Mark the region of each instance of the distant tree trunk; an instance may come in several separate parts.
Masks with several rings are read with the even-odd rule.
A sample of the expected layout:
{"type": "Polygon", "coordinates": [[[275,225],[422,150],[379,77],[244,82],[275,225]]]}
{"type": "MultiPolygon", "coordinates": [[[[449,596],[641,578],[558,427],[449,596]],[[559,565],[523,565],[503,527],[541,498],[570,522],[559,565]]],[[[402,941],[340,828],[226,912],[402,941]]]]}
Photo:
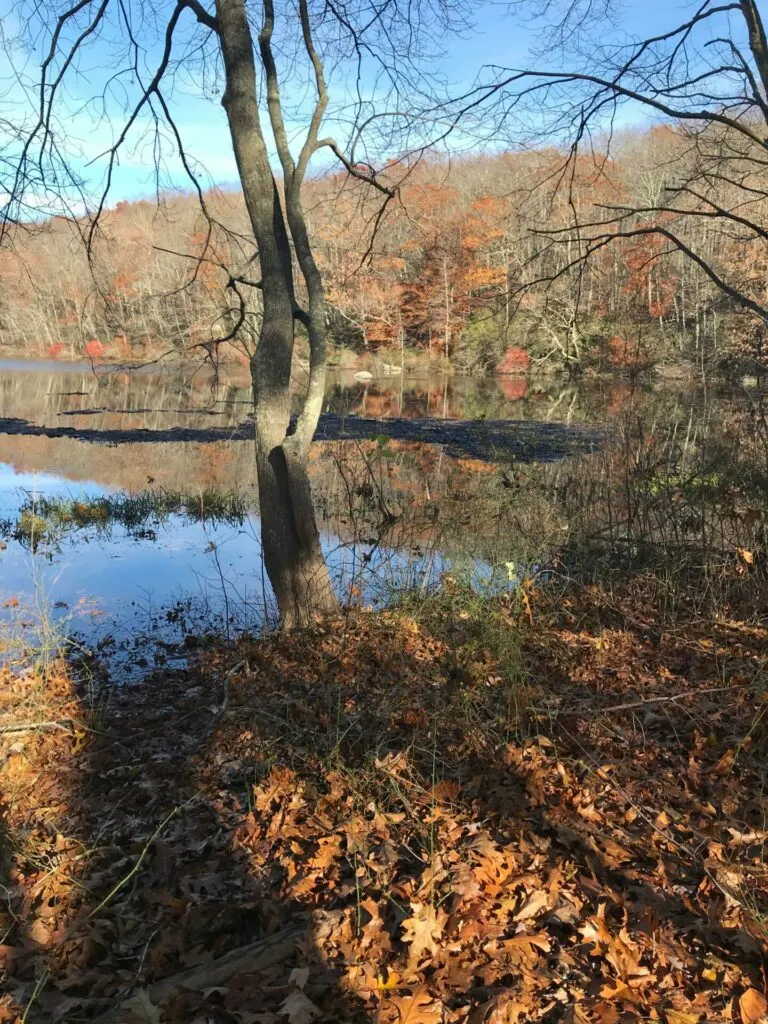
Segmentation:
{"type": "Polygon", "coordinates": [[[226,83],[223,105],[226,112],[247,210],[258,246],[263,300],[263,317],[258,345],[251,361],[256,435],[256,461],[265,567],[274,590],[285,629],[305,625],[338,609],[320,544],[307,470],[309,448],[320,411],[324,384],[324,302],[311,311],[310,334],[322,334],[314,339],[310,385],[296,434],[289,436],[290,410],[290,382],[296,315],[291,247],[286,222],[260,122],[253,41],[243,0],[217,0],[217,12],[226,83]]]}
{"type": "Polygon", "coordinates": [[[445,316],[444,329],[444,348],[446,361],[449,361],[450,355],[451,331],[451,314],[452,296],[449,282],[447,257],[444,257],[443,262],[444,290],[444,312],[445,316]]]}

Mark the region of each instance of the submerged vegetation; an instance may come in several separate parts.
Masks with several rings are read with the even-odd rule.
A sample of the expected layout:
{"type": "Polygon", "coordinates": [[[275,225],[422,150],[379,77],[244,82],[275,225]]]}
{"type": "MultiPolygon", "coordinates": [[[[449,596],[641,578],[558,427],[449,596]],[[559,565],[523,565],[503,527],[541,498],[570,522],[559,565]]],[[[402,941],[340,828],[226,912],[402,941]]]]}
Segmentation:
{"type": "Polygon", "coordinates": [[[101,533],[107,533],[116,526],[123,527],[129,537],[151,539],[154,530],[174,516],[206,522],[241,525],[250,511],[247,499],[236,492],[225,492],[211,488],[189,493],[154,490],[135,494],[119,493],[94,498],[85,496],[79,499],[59,497],[30,496],[20,505],[17,519],[0,521],[0,537],[15,539],[35,551],[42,545],[56,545],[73,532],[92,528],[101,533]]]}

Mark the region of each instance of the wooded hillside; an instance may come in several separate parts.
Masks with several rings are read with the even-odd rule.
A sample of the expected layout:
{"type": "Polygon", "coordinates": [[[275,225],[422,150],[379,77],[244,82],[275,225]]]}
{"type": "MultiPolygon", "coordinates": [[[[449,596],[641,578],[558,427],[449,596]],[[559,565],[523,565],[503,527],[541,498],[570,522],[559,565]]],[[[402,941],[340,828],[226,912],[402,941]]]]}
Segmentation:
{"type": "MultiPolygon", "coordinates": [[[[766,261],[753,230],[741,234],[708,210],[731,203],[724,173],[714,179],[719,193],[687,194],[688,213],[696,205],[698,216],[658,212],[645,224],[640,209],[661,207],[671,183],[692,178],[695,151],[684,129],[662,126],[612,139],[611,156],[571,157],[555,149],[472,157],[456,161],[434,158],[415,164],[395,196],[382,204],[382,195],[345,173],[324,176],[308,184],[307,215],[327,285],[332,334],[342,360],[371,351],[397,364],[404,353],[421,361],[445,361],[462,370],[525,371],[532,361],[559,369],[590,366],[605,370],[659,364],[702,364],[748,370],[763,358],[762,326],[730,300],[701,268],[655,233],[613,238],[609,246],[585,240],[582,226],[631,208],[631,227],[671,227],[715,269],[724,268],[764,302],[766,261]]],[[[28,357],[141,360],[195,348],[196,356],[233,330],[241,295],[249,310],[235,347],[228,345],[226,354],[244,359],[258,331],[259,295],[242,197],[238,192],[218,190],[207,195],[208,220],[195,196],[166,194],[157,201],[122,202],[102,216],[90,262],[77,225],[60,218],[18,231],[14,248],[0,254],[0,346],[28,357]]],[[[742,162],[731,154],[729,166],[741,196],[760,165],[748,153],[742,162]]],[[[749,224],[768,224],[764,193],[757,188],[749,224]]]]}

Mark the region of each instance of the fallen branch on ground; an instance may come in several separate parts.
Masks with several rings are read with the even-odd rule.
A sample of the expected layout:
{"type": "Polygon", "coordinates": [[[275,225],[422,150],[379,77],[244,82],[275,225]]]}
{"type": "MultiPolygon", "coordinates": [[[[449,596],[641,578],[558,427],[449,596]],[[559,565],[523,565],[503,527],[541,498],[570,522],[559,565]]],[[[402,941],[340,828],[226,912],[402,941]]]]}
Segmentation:
{"type": "MultiPolygon", "coordinates": [[[[252,972],[264,970],[288,958],[295,952],[298,938],[304,933],[304,927],[289,927],[269,937],[233,950],[214,961],[194,966],[163,979],[148,987],[145,991],[151,1003],[160,1006],[182,988],[199,991],[219,985],[238,971],[245,970],[252,972]]],[[[115,1024],[122,1019],[128,1002],[134,997],[135,992],[117,1006],[96,1018],[93,1024],[115,1024]]]]}

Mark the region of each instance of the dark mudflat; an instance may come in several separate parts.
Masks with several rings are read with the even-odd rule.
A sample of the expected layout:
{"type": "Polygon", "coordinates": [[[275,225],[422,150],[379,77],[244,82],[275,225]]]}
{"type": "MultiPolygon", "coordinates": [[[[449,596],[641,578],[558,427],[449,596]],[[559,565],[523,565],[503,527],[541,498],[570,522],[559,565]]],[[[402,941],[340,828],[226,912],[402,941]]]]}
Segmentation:
{"type": "MultiPolygon", "coordinates": [[[[373,439],[383,435],[392,440],[441,445],[450,456],[500,462],[512,458],[523,462],[552,461],[575,455],[593,452],[600,448],[606,436],[605,429],[563,423],[513,420],[482,420],[462,421],[435,419],[372,419],[334,414],[321,415],[316,435],[316,441],[373,439]]],[[[107,444],[187,442],[202,443],[250,440],[254,435],[253,423],[246,421],[235,427],[136,429],[129,430],[42,426],[21,418],[0,418],[0,434],[74,439],[85,442],[107,444]]]]}

